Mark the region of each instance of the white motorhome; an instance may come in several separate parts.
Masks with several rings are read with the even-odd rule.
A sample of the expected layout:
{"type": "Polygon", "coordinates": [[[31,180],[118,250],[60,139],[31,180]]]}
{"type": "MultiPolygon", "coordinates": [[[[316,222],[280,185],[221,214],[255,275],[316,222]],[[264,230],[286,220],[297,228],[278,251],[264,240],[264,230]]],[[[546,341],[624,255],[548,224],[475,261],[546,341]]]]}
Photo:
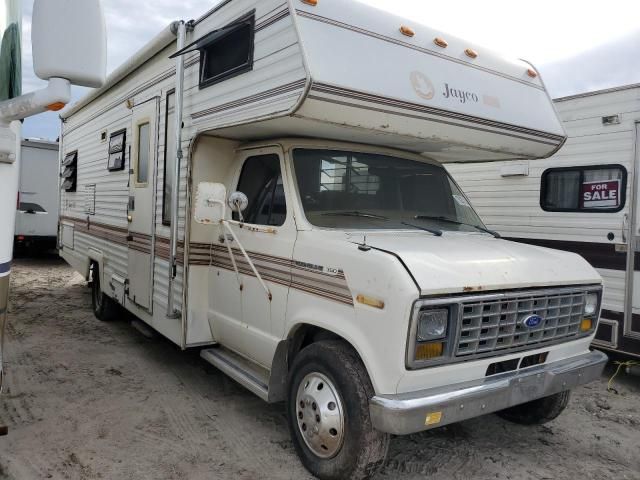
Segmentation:
{"type": "Polygon", "coordinates": [[[59,169],[58,159],[59,155],[58,142],[36,139],[26,139],[22,141],[20,171],[20,184],[18,194],[15,235],[15,246],[19,249],[25,249],[32,252],[45,250],[56,248],[58,227],[58,199],[59,185],[57,181],[59,169]]]}
{"type": "Polygon", "coordinates": [[[537,71],[525,62],[507,60],[469,43],[350,0],[226,0],[196,21],[174,23],[107,79],[107,83],[62,115],[60,254],[92,283],[94,312],[99,319],[114,318],[122,306],[182,348],[199,347],[203,357],[268,402],[286,401],[293,442],[305,466],[319,478],[368,478],[382,464],[391,434],[409,434],[495,411],[518,423],[540,423],[556,417],[567,404],[569,389],[600,376],[607,356],[589,349],[597,324],[602,287],[600,275],[579,256],[500,240],[486,228],[441,163],[455,161],[534,159],[551,155],[565,142],[565,134],[537,71]]]}
{"type": "Polygon", "coordinates": [[[621,87],[556,99],[555,105],[569,137],[567,143],[556,155],[541,161],[505,162],[449,165],[448,169],[470,198],[484,222],[510,240],[579,253],[603,276],[605,289],[602,316],[594,342],[600,348],[640,357],[640,259],[637,255],[640,231],[637,172],[640,165],[639,133],[640,129],[640,84],[621,87]]]}

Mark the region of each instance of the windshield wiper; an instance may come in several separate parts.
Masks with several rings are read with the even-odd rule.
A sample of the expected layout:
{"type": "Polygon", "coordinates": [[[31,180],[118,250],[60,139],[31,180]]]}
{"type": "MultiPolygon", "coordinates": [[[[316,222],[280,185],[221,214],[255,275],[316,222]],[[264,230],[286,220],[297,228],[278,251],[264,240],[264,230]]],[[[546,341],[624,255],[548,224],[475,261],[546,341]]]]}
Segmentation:
{"type": "Polygon", "coordinates": [[[377,219],[384,220],[389,220],[389,218],[382,216],[364,212],[354,211],[345,211],[343,212],[329,212],[320,214],[323,216],[342,216],[357,217],[377,219]]]}
{"type": "Polygon", "coordinates": [[[443,216],[416,215],[413,219],[418,219],[437,220],[458,225],[462,225],[471,227],[483,232],[490,234],[496,238],[501,238],[501,235],[497,232],[477,225],[461,222],[447,218],[443,216]]]}
{"type": "Polygon", "coordinates": [[[401,222],[402,225],[410,226],[411,227],[431,233],[436,236],[438,236],[438,237],[443,235],[443,231],[439,230],[425,227],[405,222],[401,222]]]}

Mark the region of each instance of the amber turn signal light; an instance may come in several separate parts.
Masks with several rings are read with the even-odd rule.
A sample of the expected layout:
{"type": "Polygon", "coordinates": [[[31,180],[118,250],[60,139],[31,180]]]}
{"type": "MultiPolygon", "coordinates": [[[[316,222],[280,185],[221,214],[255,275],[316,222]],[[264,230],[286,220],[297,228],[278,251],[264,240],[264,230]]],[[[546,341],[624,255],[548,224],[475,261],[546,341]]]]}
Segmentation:
{"type": "Polygon", "coordinates": [[[440,342],[433,343],[429,343],[417,345],[415,353],[415,360],[419,361],[428,360],[440,357],[442,357],[444,350],[444,343],[440,342]]]}
{"type": "Polygon", "coordinates": [[[415,36],[415,32],[412,28],[403,25],[402,27],[401,25],[400,32],[404,35],[409,37],[413,37],[415,36]]]}
{"type": "Polygon", "coordinates": [[[581,322],[580,326],[580,330],[583,332],[587,332],[591,330],[593,326],[593,321],[590,319],[584,318],[581,322]]]}
{"type": "Polygon", "coordinates": [[[58,111],[62,109],[66,106],[66,104],[61,102],[57,102],[46,106],[46,109],[50,111],[58,111]]]}

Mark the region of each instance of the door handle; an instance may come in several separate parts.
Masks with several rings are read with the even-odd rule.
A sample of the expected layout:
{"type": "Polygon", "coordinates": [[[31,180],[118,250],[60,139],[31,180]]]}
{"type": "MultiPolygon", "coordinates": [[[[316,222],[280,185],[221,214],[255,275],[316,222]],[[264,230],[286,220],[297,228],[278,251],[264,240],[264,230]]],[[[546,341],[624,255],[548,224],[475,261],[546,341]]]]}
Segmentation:
{"type": "Polygon", "coordinates": [[[627,233],[629,225],[629,219],[628,214],[624,214],[623,216],[622,229],[622,239],[623,243],[627,243],[627,233]]]}
{"type": "Polygon", "coordinates": [[[232,236],[230,235],[224,236],[226,235],[219,235],[218,241],[220,242],[218,243],[224,244],[225,242],[225,240],[230,242],[229,243],[235,242],[232,236]]]}

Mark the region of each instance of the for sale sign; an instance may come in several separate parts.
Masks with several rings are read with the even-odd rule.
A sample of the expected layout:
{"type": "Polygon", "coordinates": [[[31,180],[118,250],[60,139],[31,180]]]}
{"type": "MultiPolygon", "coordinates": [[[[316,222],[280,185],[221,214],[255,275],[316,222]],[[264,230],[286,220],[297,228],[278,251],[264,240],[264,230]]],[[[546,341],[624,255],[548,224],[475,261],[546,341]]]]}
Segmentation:
{"type": "Polygon", "coordinates": [[[586,209],[593,208],[616,208],[620,206],[620,190],[621,184],[620,180],[609,180],[605,181],[600,181],[584,182],[582,185],[582,207],[586,209]]]}

